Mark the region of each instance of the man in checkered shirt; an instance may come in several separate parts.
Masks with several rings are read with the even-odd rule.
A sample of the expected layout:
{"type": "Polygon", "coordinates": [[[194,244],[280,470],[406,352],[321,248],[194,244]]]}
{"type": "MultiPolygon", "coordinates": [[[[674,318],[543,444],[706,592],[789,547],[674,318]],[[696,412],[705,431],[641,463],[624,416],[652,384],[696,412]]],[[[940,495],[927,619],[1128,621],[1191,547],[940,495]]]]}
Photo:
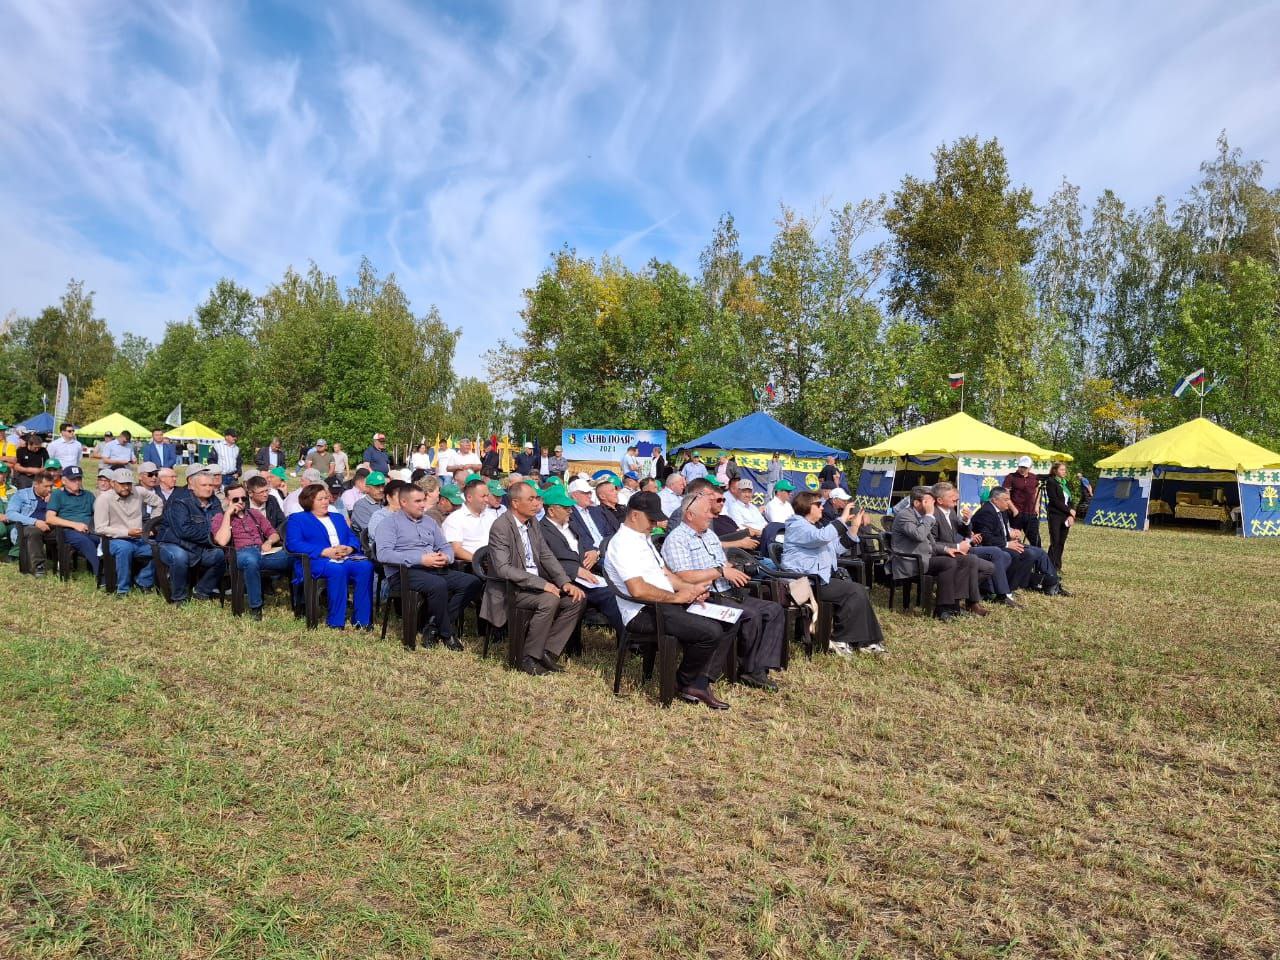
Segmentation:
{"type": "Polygon", "coordinates": [[[739,679],[746,685],[771,691],[779,689],[777,683],[769,677],[769,671],[781,669],[785,637],[785,613],[780,604],[747,595],[742,589],[751,579],[748,575],[728,562],[718,536],[710,529],[713,518],[710,501],[695,492],[681,501],[682,523],[670,531],[663,544],[662,555],[671,577],[691,586],[701,585],[711,593],[709,602],[737,608],[743,611],[740,621],[739,679]]]}

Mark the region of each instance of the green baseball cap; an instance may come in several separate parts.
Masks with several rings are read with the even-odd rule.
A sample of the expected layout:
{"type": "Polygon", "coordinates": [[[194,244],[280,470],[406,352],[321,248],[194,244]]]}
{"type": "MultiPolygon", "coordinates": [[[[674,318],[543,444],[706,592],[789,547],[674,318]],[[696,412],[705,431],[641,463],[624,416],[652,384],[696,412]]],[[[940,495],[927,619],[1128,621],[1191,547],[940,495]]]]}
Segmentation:
{"type": "Polygon", "coordinates": [[[490,479],[487,483],[487,489],[490,494],[499,498],[503,497],[507,492],[500,482],[495,479],[490,479]]]}
{"type": "Polygon", "coordinates": [[[7,474],[11,471],[8,465],[0,462],[0,474],[7,474]]]}
{"type": "Polygon", "coordinates": [[[56,458],[52,458],[45,461],[43,468],[47,470],[62,470],[62,463],[56,458]]]}
{"type": "Polygon", "coordinates": [[[269,471],[271,475],[283,480],[287,480],[287,471],[282,467],[278,466],[273,468],[269,471]]]}
{"type": "Polygon", "coordinates": [[[459,506],[463,504],[463,497],[461,491],[455,484],[443,485],[440,489],[440,496],[455,505],[459,506]]]}
{"type": "Polygon", "coordinates": [[[705,478],[708,482],[717,488],[723,488],[723,485],[715,475],[708,474],[705,478]]]}
{"type": "Polygon", "coordinates": [[[372,471],[365,479],[366,486],[384,486],[387,482],[387,478],[385,474],[379,471],[372,471]]]}
{"type": "Polygon", "coordinates": [[[464,483],[470,483],[476,480],[482,480],[486,479],[479,473],[473,472],[465,478],[464,483]]]}
{"type": "Polygon", "coordinates": [[[562,486],[553,485],[542,491],[542,498],[545,506],[558,506],[571,508],[576,505],[562,486]]]}
{"type": "Polygon", "coordinates": [[[781,478],[774,486],[774,490],[788,492],[793,491],[796,489],[794,484],[786,478],[781,478]]]}
{"type": "Polygon", "coordinates": [[[563,488],[565,485],[564,479],[558,475],[553,475],[544,481],[550,485],[558,486],[563,488]]]}

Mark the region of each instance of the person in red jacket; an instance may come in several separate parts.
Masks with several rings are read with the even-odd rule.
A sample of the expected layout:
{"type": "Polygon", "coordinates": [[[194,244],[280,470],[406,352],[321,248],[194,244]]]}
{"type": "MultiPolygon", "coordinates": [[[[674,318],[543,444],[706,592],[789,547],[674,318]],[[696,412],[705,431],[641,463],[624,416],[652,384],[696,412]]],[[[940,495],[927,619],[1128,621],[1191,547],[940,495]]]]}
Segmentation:
{"type": "Polygon", "coordinates": [[[1005,478],[1003,485],[1009,492],[1014,507],[1016,511],[1014,525],[1024,532],[1026,542],[1041,547],[1039,516],[1040,488],[1040,477],[1034,472],[1032,459],[1028,456],[1021,456],[1017,462],[1016,471],[1005,478]]]}

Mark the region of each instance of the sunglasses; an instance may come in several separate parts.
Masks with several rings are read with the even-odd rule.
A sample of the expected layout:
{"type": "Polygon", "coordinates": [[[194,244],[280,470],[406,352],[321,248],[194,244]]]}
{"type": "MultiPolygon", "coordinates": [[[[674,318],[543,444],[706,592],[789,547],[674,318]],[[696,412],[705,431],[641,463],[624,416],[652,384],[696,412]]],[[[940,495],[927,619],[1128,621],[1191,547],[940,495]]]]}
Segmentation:
{"type": "Polygon", "coordinates": [[[238,497],[232,497],[228,498],[230,503],[242,503],[246,501],[246,499],[243,495],[238,497]]]}

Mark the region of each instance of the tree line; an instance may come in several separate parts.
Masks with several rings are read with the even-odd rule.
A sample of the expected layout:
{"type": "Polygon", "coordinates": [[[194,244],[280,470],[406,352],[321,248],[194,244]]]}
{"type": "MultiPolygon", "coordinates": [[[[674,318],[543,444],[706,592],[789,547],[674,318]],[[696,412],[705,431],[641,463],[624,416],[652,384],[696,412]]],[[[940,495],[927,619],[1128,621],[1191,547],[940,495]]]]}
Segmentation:
{"type": "Polygon", "coordinates": [[[150,426],[182,401],[185,415],[220,428],[231,424],[255,436],[358,438],[382,428],[400,442],[423,435],[500,430],[554,444],[564,426],[664,427],[677,439],[694,436],[758,408],[825,442],[851,450],[953,412],[959,406],[946,375],[965,372],[967,412],[1085,461],[1197,414],[1196,397],[1172,398],[1171,387],[1187,372],[1203,365],[1211,378],[1204,411],[1226,427],[1274,449],[1280,445],[1280,191],[1263,183],[1263,164],[1245,158],[1223,135],[1186,196],[1132,207],[1108,189],[1090,203],[1067,181],[1042,202],[1012,180],[1000,142],[967,136],[935,150],[931,177],[904,177],[895,192],[807,215],[783,206],[768,250],[744,252],[732,215],[722,217],[691,275],[660,259],[635,268],[613,257],[588,258],[565,246],[525,293],[517,331],[488,353],[489,380],[454,376],[457,334],[433,308],[416,315],[394,276],[381,277],[366,259],[348,290],[313,264],[304,274],[292,270],[260,296],[222,279],[188,319],[170,323],[158,344],[127,333],[116,342],[80,282],[35,318],[9,318],[0,332],[0,417],[29,416],[63,371],[71,380],[74,420],[119,410],[150,426]]]}

